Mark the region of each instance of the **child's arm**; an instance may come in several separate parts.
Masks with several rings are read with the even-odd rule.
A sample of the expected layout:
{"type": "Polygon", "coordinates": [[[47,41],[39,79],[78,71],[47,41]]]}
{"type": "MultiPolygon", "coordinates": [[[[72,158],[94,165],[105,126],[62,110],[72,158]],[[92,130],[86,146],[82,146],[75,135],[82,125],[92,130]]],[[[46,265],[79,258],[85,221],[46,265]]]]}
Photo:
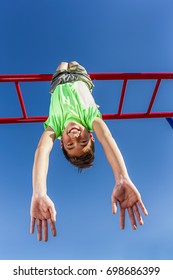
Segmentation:
{"type": "Polygon", "coordinates": [[[56,229],[55,225],[56,215],[56,211],[53,203],[49,197],[48,198],[47,191],[46,183],[49,161],[49,155],[52,149],[55,138],[55,133],[51,128],[47,128],[42,135],[37,148],[35,155],[33,169],[33,192],[30,211],[31,219],[30,230],[32,234],[34,232],[35,222],[37,225],[37,231],[38,241],[42,240],[42,229],[44,234],[44,241],[48,241],[48,221],[52,231],[52,233],[55,237],[56,233],[56,229]]]}
{"type": "Polygon", "coordinates": [[[116,182],[112,195],[112,213],[115,214],[117,210],[117,205],[119,202],[120,210],[120,227],[123,229],[125,225],[125,210],[128,209],[129,216],[133,229],[137,228],[135,217],[135,215],[140,225],[144,224],[143,223],[142,217],[139,211],[139,207],[140,207],[144,215],[147,215],[147,211],[141,199],[141,197],[137,189],[132,182],[129,177],[125,164],[124,160],[120,151],[107,126],[102,119],[96,118],[93,123],[93,129],[98,139],[102,145],[106,156],[115,176],[116,182]]]}

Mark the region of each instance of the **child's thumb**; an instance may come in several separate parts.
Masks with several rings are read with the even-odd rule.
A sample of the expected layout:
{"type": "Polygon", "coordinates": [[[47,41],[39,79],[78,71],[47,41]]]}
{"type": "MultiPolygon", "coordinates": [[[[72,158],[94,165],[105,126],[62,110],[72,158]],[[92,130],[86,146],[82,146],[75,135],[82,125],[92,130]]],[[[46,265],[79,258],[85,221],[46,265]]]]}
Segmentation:
{"type": "Polygon", "coordinates": [[[112,202],[112,214],[116,214],[117,210],[117,202],[113,201],[115,202],[112,202]]]}

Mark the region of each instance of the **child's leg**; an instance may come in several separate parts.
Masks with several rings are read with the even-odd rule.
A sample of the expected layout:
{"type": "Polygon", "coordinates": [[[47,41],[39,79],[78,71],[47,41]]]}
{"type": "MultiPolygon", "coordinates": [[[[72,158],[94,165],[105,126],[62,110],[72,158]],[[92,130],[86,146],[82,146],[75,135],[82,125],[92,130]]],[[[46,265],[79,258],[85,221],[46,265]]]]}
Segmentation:
{"type": "Polygon", "coordinates": [[[73,73],[79,74],[79,73],[83,74],[87,74],[87,73],[86,69],[77,62],[75,61],[73,61],[69,63],[68,66],[68,72],[73,73]]]}
{"type": "Polygon", "coordinates": [[[56,71],[58,71],[67,70],[68,68],[68,63],[66,62],[61,62],[57,68],[56,71]]]}
{"type": "Polygon", "coordinates": [[[69,63],[65,62],[61,62],[57,68],[56,72],[53,76],[51,82],[51,86],[50,93],[53,93],[54,90],[57,85],[66,83],[78,81],[80,80],[85,82],[88,86],[90,91],[92,90],[93,86],[92,82],[90,78],[87,73],[86,69],[77,62],[75,61],[73,61],[69,63]]]}
{"type": "Polygon", "coordinates": [[[79,65],[79,63],[75,61],[73,61],[68,64],[68,68],[70,68],[74,66],[79,65]]]}
{"type": "Polygon", "coordinates": [[[75,61],[73,61],[68,64],[68,73],[70,73],[71,77],[72,77],[76,78],[72,81],[74,81],[80,80],[86,83],[90,91],[92,91],[93,86],[94,86],[85,68],[77,62],[75,61]]]}
{"type": "Polygon", "coordinates": [[[55,73],[53,74],[51,82],[51,86],[50,93],[54,93],[53,92],[55,88],[58,84],[64,83],[63,77],[66,72],[67,74],[68,67],[68,63],[66,62],[61,62],[58,66],[55,73]]]}

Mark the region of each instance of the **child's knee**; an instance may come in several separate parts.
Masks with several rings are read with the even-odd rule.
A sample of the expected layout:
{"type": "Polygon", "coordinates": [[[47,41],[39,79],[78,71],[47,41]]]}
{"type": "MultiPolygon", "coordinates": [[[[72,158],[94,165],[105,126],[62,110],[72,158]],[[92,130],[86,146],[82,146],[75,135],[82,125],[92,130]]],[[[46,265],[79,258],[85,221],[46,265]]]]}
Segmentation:
{"type": "Polygon", "coordinates": [[[58,66],[56,70],[56,71],[61,70],[67,70],[68,68],[68,62],[61,62],[58,66]]]}
{"type": "Polygon", "coordinates": [[[69,63],[68,66],[69,68],[76,65],[80,65],[79,64],[77,61],[73,61],[69,63]]]}

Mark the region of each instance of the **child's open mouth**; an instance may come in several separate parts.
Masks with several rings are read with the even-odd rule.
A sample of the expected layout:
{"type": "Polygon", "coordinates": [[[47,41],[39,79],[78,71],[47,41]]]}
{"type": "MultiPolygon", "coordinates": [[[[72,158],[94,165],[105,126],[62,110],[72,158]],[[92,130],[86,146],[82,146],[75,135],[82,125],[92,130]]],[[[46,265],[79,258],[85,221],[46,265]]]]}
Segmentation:
{"type": "Polygon", "coordinates": [[[74,127],[72,128],[68,131],[68,133],[75,132],[80,132],[80,130],[78,128],[74,127]]]}

